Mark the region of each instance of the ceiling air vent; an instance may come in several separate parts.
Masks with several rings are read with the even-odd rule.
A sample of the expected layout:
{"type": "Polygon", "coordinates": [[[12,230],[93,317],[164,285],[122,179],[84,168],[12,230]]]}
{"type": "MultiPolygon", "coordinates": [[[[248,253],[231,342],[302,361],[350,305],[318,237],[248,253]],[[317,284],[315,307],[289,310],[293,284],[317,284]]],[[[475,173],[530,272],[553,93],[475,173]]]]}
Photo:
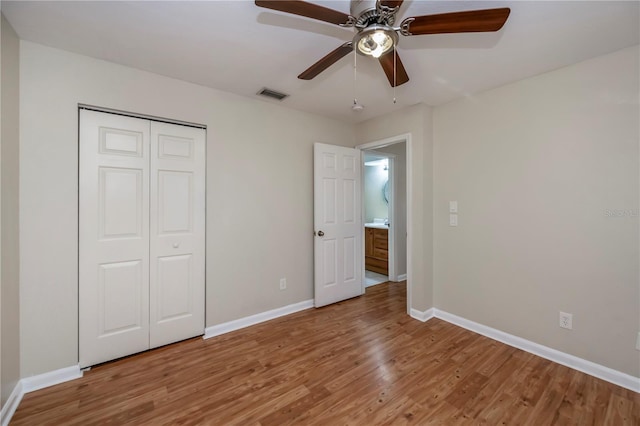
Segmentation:
{"type": "Polygon", "coordinates": [[[281,101],[290,95],[286,94],[264,87],[258,92],[256,93],[259,95],[275,99],[279,101],[281,101]]]}

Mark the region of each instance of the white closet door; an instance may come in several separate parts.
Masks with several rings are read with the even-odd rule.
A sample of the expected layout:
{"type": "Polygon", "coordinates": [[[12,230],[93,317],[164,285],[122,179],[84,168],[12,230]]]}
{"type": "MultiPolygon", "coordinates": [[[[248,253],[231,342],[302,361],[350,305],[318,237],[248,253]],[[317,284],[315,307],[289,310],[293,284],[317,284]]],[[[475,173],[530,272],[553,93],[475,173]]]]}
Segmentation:
{"type": "Polygon", "coordinates": [[[81,109],[81,121],[79,155],[79,328],[80,367],[85,367],[148,349],[149,345],[149,168],[149,121],[81,109]]]}
{"type": "Polygon", "coordinates": [[[79,334],[80,367],[86,367],[198,335],[204,333],[205,285],[205,130],[86,110],[81,110],[79,170],[79,334]]]}
{"type": "Polygon", "coordinates": [[[152,348],[202,334],[204,330],[205,266],[205,130],[157,122],[151,122],[151,170],[150,193],[151,212],[150,223],[150,344],[152,348]]]}

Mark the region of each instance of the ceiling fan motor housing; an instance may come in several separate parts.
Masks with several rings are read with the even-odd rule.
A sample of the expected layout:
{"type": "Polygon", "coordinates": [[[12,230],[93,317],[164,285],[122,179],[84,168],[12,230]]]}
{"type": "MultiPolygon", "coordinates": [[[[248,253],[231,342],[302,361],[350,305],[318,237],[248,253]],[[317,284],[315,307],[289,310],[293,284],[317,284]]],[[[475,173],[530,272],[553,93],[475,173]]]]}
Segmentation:
{"type": "Polygon", "coordinates": [[[358,19],[363,13],[376,9],[376,0],[352,0],[350,7],[350,14],[358,19]]]}
{"type": "Polygon", "coordinates": [[[372,24],[393,25],[395,18],[395,13],[389,13],[393,10],[382,6],[379,9],[376,0],[351,0],[350,13],[355,19],[355,28],[362,29],[372,24]]]}

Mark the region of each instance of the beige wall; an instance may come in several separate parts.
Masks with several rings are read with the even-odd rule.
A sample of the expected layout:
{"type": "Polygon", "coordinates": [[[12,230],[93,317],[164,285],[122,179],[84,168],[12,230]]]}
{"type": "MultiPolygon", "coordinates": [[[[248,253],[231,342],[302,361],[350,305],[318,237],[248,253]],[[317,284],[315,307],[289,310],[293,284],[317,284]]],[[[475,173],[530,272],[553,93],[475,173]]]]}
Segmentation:
{"type": "Polygon", "coordinates": [[[433,151],[431,115],[431,107],[421,104],[405,108],[387,116],[366,121],[358,125],[356,129],[356,138],[359,144],[372,142],[390,138],[407,133],[411,134],[410,148],[411,152],[411,175],[407,184],[411,193],[412,203],[409,207],[412,222],[407,226],[412,229],[407,241],[411,246],[413,258],[410,262],[409,277],[411,281],[411,307],[423,311],[433,306],[432,262],[433,256],[432,248],[433,198],[433,151]]]}
{"type": "Polygon", "coordinates": [[[634,349],[640,325],[639,256],[639,65],[637,46],[489,91],[434,109],[435,195],[435,304],[437,308],[635,376],[640,376],[640,352],[634,349]],[[448,200],[459,201],[459,227],[448,227],[448,200]],[[573,331],[558,327],[558,311],[573,313],[573,331]],[[609,217],[606,210],[627,212],[620,217],[609,217]]]}
{"type": "Polygon", "coordinates": [[[21,155],[20,159],[21,243],[21,371],[23,377],[77,364],[77,128],[77,104],[82,103],[207,124],[207,301],[206,322],[209,326],[312,298],[313,259],[312,224],[312,143],[317,142],[354,146],[353,126],[336,121],[137,70],[23,41],[21,45],[21,155]],[[287,277],[287,291],[279,291],[280,277],[287,277]]]}
{"type": "Polygon", "coordinates": [[[1,210],[1,249],[2,257],[1,280],[1,360],[1,399],[3,406],[19,379],[20,364],[19,351],[19,216],[18,204],[19,146],[19,91],[19,40],[13,29],[2,14],[1,31],[1,118],[2,122],[1,135],[1,210]]]}

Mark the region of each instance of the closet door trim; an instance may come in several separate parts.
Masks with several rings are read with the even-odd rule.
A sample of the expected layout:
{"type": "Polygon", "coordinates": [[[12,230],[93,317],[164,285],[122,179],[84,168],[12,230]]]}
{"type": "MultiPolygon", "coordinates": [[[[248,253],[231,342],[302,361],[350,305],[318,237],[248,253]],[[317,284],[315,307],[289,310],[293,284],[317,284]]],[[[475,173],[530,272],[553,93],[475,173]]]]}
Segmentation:
{"type": "Polygon", "coordinates": [[[136,113],[115,109],[79,103],[78,106],[79,110],[86,110],[118,115],[152,121],[153,122],[159,122],[203,129],[207,129],[206,125],[197,123],[178,120],[156,116],[136,113]]]}

